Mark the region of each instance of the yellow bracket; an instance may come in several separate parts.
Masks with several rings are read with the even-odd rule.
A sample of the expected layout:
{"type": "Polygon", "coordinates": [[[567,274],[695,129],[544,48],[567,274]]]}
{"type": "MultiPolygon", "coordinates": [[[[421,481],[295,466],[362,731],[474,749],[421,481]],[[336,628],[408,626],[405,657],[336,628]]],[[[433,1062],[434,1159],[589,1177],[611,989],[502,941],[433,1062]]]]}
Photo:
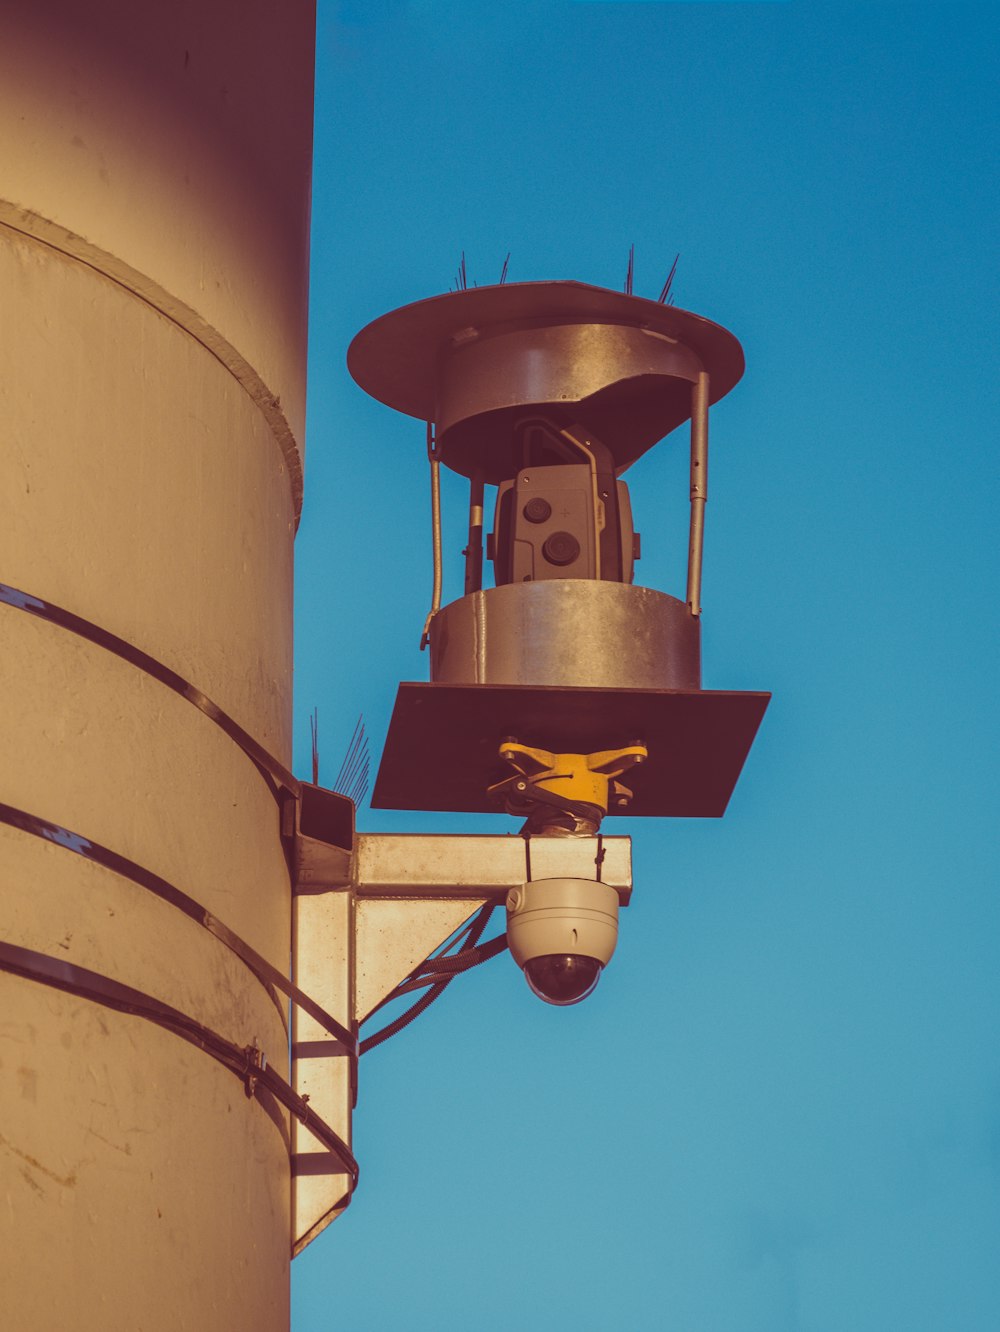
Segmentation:
{"type": "MultiPolygon", "coordinates": [[[[574,753],[556,753],[523,745],[509,739],[500,745],[498,754],[528,780],[530,784],[571,800],[589,803],[607,812],[613,787],[616,795],[626,797],[619,802],[626,803],[630,792],[613,780],[633,766],[641,763],[649,756],[645,745],[636,744],[623,748],[586,754],[574,753]]],[[[497,786],[507,787],[509,779],[497,786]]]]}

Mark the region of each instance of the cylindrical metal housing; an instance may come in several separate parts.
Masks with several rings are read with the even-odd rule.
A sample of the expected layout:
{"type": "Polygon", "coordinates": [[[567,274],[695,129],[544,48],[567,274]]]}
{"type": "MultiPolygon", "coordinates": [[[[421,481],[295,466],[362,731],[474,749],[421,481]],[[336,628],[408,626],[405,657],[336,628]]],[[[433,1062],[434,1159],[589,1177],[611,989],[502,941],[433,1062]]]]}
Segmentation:
{"type": "Polygon", "coordinates": [[[514,421],[527,413],[581,421],[600,435],[622,467],[628,465],[661,430],[664,413],[684,414],[689,382],[697,379],[702,367],[696,353],[675,339],[669,341],[645,329],[616,323],[580,323],[507,329],[457,342],[441,360],[439,393],[435,414],[443,461],[460,472],[470,472],[482,458],[487,479],[495,483],[516,471],[517,461],[511,447],[514,421]]]}
{"type": "Polygon", "coordinates": [[[700,688],[700,625],[680,600],[655,590],[616,582],[581,579],[558,579],[500,586],[468,595],[444,607],[431,622],[431,679],[435,683],[692,690],[700,688]]]}
{"type": "MultiPolygon", "coordinates": [[[[248,7],[235,1],[40,1],[10,9],[0,50],[0,119],[6,131],[0,206],[0,465],[6,513],[0,527],[0,580],[124,640],[190,682],[287,767],[291,748],[292,543],[301,483],[297,436],[303,413],[313,30],[310,5],[248,7]]],[[[214,720],[132,660],[8,603],[0,605],[4,665],[0,705],[0,801],[68,831],[42,837],[0,821],[0,941],[71,965],[65,990],[0,968],[0,1159],[4,1326],[26,1332],[209,1329],[278,1332],[288,1326],[290,1172],[287,1115],[253,1096],[229,1068],[163,1026],[82,996],[72,982],[84,969],[152,996],[241,1047],[257,1043],[276,1071],[288,1077],[286,1024],[261,980],[196,919],[89,854],[96,843],[183,892],[286,974],[290,947],[290,885],[274,791],[248,756],[214,720]]]]}

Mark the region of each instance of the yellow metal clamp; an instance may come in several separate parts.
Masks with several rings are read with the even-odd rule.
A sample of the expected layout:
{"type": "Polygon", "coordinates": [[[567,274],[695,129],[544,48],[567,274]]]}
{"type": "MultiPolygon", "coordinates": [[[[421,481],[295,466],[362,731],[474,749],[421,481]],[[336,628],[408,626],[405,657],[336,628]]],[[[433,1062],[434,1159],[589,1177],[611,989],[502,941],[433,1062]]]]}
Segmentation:
{"type": "MultiPolygon", "coordinates": [[[[627,747],[590,753],[556,753],[527,746],[513,740],[506,740],[499,746],[499,755],[526,779],[528,793],[531,788],[538,788],[571,801],[582,802],[596,806],[606,813],[612,800],[619,806],[627,805],[632,793],[615,779],[632,766],[642,763],[648,756],[648,748],[638,743],[627,747]]],[[[493,792],[510,790],[513,781],[509,778],[488,789],[493,792]]]]}

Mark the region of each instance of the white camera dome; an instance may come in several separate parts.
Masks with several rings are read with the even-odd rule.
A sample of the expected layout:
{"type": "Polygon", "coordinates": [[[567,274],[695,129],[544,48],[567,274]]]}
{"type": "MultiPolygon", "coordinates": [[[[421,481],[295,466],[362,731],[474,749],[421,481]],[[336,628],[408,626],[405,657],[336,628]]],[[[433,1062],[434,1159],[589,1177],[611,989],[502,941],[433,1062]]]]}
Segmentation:
{"type": "Polygon", "coordinates": [[[507,894],[507,936],[510,949],[534,993],[547,1002],[562,1006],[579,1002],[593,991],[603,969],[613,954],[617,941],[618,895],[616,890],[598,881],[569,878],[534,880],[507,894]]]}

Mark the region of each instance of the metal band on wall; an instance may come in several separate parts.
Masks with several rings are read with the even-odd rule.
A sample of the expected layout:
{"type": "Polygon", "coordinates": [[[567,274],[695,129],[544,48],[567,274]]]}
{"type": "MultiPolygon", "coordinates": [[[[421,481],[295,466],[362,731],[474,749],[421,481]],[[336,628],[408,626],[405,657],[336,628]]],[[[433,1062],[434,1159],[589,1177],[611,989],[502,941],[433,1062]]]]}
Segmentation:
{"type": "Polygon", "coordinates": [[[181,911],[212,934],[242,961],[267,989],[284,1022],[285,1016],[274,990],[278,990],[320,1024],[343,1048],[343,1054],[356,1061],[358,1045],[356,1036],[340,1023],[232,930],[191,897],[154,873],[104,846],[57,824],[6,804],[0,803],[0,822],[79,855],[133,882],[181,911]]]}
{"type": "MultiPolygon", "coordinates": [[[[96,972],[27,948],[0,940],[0,969],[87,999],[99,1004],[155,1023],[206,1052],[241,1080],[249,1097],[254,1097],[268,1110],[261,1093],[266,1092],[298,1120],[334,1155],[350,1178],[352,1191],[357,1185],[359,1170],[357,1162],[347,1145],[331,1126],[321,1119],[281,1076],[271,1069],[261,1051],[253,1046],[241,1047],[187,1015],[151,996],[96,972]]],[[[283,1133],[284,1127],[279,1115],[275,1121],[283,1133]]]]}
{"type": "MultiPolygon", "coordinates": [[[[358,1164],[346,1144],[266,1062],[254,1047],[240,1047],[167,1004],[110,978],[21,946],[0,942],[0,968],[157,1023],[210,1054],[239,1077],[284,1134],[284,1123],[262,1093],[267,1093],[300,1121],[336,1157],[351,1180],[352,1193],[358,1178],[358,1164]]],[[[276,990],[307,1013],[335,1040],[338,1053],[350,1058],[352,1086],[357,1080],[358,1038],[201,904],[156,874],[99,843],[31,813],[0,803],[0,821],[86,858],[146,889],[202,926],[239,958],[265,987],[287,1030],[286,1018],[276,990]]],[[[0,582],[0,603],[61,627],[132,664],[189,702],[220,728],[254,763],[281,809],[284,805],[283,792],[298,800],[302,784],[229,715],[190,682],[143,650],[72,612],[0,582]]]]}
{"type": "MultiPolygon", "coordinates": [[[[275,757],[270,754],[230,716],[192,684],[168,667],[134,645],[85,619],[51,603],[0,582],[0,603],[25,612],[65,629],[116,655],[160,682],[197,708],[238,745],[264,774],[293,796],[299,795],[300,783],[275,757]]],[[[269,781],[269,789],[280,799],[280,790],[275,792],[269,781]]]]}

